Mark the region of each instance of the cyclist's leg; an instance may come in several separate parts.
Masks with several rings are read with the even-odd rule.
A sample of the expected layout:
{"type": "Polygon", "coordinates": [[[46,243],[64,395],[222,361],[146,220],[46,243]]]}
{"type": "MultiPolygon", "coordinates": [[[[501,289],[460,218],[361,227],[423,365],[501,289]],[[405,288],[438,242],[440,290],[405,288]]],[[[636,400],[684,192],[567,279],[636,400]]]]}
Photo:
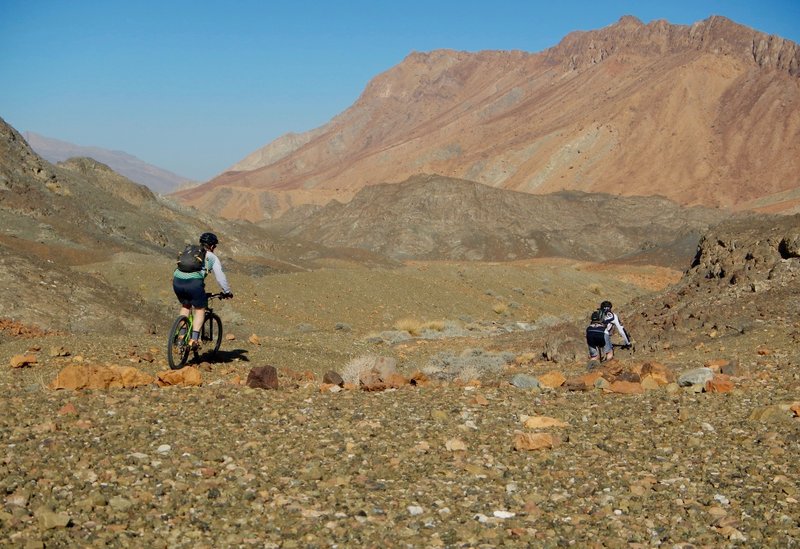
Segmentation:
{"type": "Polygon", "coordinates": [[[605,344],[603,350],[604,355],[606,360],[610,360],[613,359],[613,346],[611,340],[611,335],[606,332],[605,337],[605,344]]]}
{"type": "Polygon", "coordinates": [[[200,341],[200,332],[205,316],[205,310],[208,305],[208,298],[205,292],[204,282],[202,278],[194,278],[182,280],[176,279],[174,283],[175,290],[182,304],[181,314],[189,315],[189,307],[194,309],[191,338],[193,345],[200,341]]]}
{"type": "Polygon", "coordinates": [[[191,338],[193,342],[200,342],[200,331],[204,321],[205,317],[205,308],[195,307],[194,317],[193,324],[193,329],[192,333],[191,338]]]}

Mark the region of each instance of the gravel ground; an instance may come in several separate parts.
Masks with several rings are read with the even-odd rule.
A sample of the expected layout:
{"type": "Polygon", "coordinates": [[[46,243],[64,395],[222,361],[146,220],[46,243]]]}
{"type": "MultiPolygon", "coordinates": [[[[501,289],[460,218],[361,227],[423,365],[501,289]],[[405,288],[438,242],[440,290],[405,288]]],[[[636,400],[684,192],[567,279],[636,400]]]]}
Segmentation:
{"type": "MultiPolygon", "coordinates": [[[[280,390],[253,390],[233,382],[246,376],[252,364],[237,362],[199,365],[204,385],[192,388],[147,386],[128,390],[53,391],[44,387],[64,365],[77,361],[75,356],[46,358],[48,348],[61,342],[52,336],[24,342],[42,347],[40,364],[0,371],[4,413],[0,417],[4,448],[0,469],[0,544],[29,547],[90,546],[173,547],[416,547],[575,546],[579,547],[658,546],[750,546],[791,547],[800,544],[800,467],[800,422],[787,408],[799,398],[798,351],[773,347],[768,355],[756,353],[759,341],[744,336],[728,344],[746,375],[736,378],[733,393],[701,393],[673,386],[631,396],[601,391],[522,390],[507,383],[514,373],[540,374],[556,368],[568,376],[585,372],[585,364],[510,366],[478,386],[430,385],[378,392],[320,390],[320,381],[295,381],[282,372],[280,390]],[[519,432],[534,432],[522,423],[526,416],[549,416],[567,424],[542,431],[553,435],[553,448],[516,451],[514,441],[519,432]]],[[[157,349],[126,348],[124,342],[102,341],[102,348],[112,348],[150,375],[165,369],[157,349]]],[[[708,356],[708,349],[672,352],[673,364],[691,366],[708,356]]],[[[91,348],[88,342],[64,340],[76,352],[91,348]]],[[[523,340],[512,334],[501,343],[510,349],[523,340]]],[[[634,364],[631,356],[620,356],[620,364],[634,364]]]]}

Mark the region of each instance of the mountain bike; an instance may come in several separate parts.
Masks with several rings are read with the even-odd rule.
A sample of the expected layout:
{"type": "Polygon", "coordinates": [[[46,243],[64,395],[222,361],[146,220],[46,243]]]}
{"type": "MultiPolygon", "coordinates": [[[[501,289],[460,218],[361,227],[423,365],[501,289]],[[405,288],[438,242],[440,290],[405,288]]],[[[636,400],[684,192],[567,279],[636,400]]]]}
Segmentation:
{"type": "Polygon", "coordinates": [[[221,318],[213,310],[209,303],[213,299],[225,299],[225,293],[207,293],[209,304],[205,311],[205,317],[200,332],[200,339],[197,346],[192,347],[190,341],[193,328],[194,311],[190,310],[189,315],[179,315],[174,322],[170,330],[167,345],[167,355],[170,369],[180,369],[185,365],[191,351],[196,361],[199,357],[201,348],[206,344],[210,344],[206,353],[212,356],[218,351],[221,343],[223,331],[221,318]]]}

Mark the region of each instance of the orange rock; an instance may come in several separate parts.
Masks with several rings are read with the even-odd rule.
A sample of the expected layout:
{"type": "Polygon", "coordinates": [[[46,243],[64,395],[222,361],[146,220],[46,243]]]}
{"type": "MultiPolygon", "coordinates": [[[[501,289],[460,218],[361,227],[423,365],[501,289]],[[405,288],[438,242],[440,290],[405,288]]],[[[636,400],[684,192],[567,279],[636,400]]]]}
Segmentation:
{"type": "Polygon", "coordinates": [[[237,337],[233,334],[230,333],[226,335],[225,338],[228,341],[234,341],[236,338],[237,337]]]}
{"type": "Polygon", "coordinates": [[[722,374],[715,374],[713,378],[705,383],[705,391],[711,393],[715,392],[720,393],[725,393],[733,391],[734,386],[729,376],[722,374]]]}
{"type": "Polygon", "coordinates": [[[249,342],[254,345],[261,345],[261,343],[260,339],[256,334],[252,334],[248,339],[249,342]]]}
{"type": "Polygon", "coordinates": [[[791,405],[790,409],[794,414],[795,418],[796,417],[800,416],[800,402],[796,402],[791,405]]]}
{"type": "Polygon", "coordinates": [[[560,387],[565,383],[566,379],[560,372],[556,371],[551,371],[539,377],[538,378],[540,385],[549,388],[556,388],[560,387]]]}
{"type": "Polygon", "coordinates": [[[132,388],[153,383],[154,377],[133,367],[107,366],[99,366],[71,364],[61,370],[49,385],[49,389],[68,389],[72,390],[89,389],[132,388]]]}
{"type": "Polygon", "coordinates": [[[145,372],[133,367],[117,367],[111,366],[112,370],[119,376],[120,384],[120,388],[133,388],[148,385],[154,382],[154,378],[145,372]]]}
{"type": "Polygon", "coordinates": [[[674,381],[675,381],[675,375],[673,371],[662,363],[656,362],[647,362],[642,365],[641,376],[644,377],[648,375],[652,377],[661,385],[666,385],[674,381]]]}
{"type": "Polygon", "coordinates": [[[399,388],[404,386],[408,384],[408,381],[405,377],[398,373],[392,373],[386,378],[388,379],[383,380],[386,385],[391,388],[399,388]]]}
{"type": "Polygon", "coordinates": [[[163,371],[158,373],[158,385],[162,387],[173,386],[199,386],[203,383],[200,372],[196,367],[187,366],[178,370],[173,370],[163,371]]]}
{"type": "Polygon", "coordinates": [[[429,383],[429,378],[425,374],[420,371],[417,371],[410,376],[409,383],[412,385],[419,386],[423,386],[429,383]]]}
{"type": "Polygon", "coordinates": [[[772,354],[772,351],[767,348],[763,346],[761,346],[756,349],[757,354],[761,356],[768,356],[772,354]]]}
{"type": "Polygon", "coordinates": [[[722,368],[728,365],[730,361],[726,359],[722,359],[718,358],[719,359],[712,359],[705,362],[704,366],[712,370],[713,372],[718,373],[722,370],[722,368]]]}
{"type": "Polygon", "coordinates": [[[23,355],[17,355],[12,357],[10,361],[10,366],[13,368],[21,368],[33,364],[37,364],[37,359],[35,355],[31,354],[27,354],[23,355]]]}
{"type": "Polygon", "coordinates": [[[632,382],[628,381],[615,381],[609,385],[607,390],[614,393],[623,394],[640,394],[644,392],[644,390],[641,383],[632,382]]]}
{"type": "Polygon", "coordinates": [[[529,417],[523,420],[523,424],[526,428],[533,429],[540,429],[554,427],[567,427],[568,424],[555,418],[544,416],[532,416],[534,417],[529,417]]]}
{"type": "Polygon", "coordinates": [[[513,442],[513,448],[516,450],[536,450],[549,449],[555,447],[558,442],[554,436],[548,433],[527,433],[519,432],[515,434],[513,442]]]}
{"type": "Polygon", "coordinates": [[[69,402],[63,406],[57,411],[58,415],[76,415],[79,413],[73,403],[69,402]]]}
{"type": "Polygon", "coordinates": [[[602,377],[602,373],[598,371],[594,371],[575,377],[570,378],[565,381],[564,384],[569,390],[578,391],[584,391],[593,389],[597,380],[602,377]]]}
{"type": "Polygon", "coordinates": [[[662,382],[662,381],[651,375],[645,375],[642,379],[640,384],[645,391],[652,390],[656,390],[668,384],[662,382]]]}
{"type": "Polygon", "coordinates": [[[484,396],[480,394],[476,394],[472,401],[472,403],[473,403],[480,406],[488,406],[489,402],[484,396]]]}

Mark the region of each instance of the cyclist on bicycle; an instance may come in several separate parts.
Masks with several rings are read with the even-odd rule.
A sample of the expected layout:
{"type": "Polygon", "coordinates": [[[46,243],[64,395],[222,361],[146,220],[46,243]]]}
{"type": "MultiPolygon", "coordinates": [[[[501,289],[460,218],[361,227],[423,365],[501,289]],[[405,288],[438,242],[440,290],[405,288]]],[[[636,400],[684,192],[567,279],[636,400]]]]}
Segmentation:
{"type": "Polygon", "coordinates": [[[624,346],[629,347],[632,345],[628,334],[621,322],[617,314],[612,312],[612,303],[609,301],[603,301],[600,305],[599,311],[601,316],[601,320],[605,325],[605,346],[603,350],[605,354],[605,359],[609,360],[613,359],[613,346],[611,341],[611,337],[615,328],[624,341],[624,346]]]}
{"type": "Polygon", "coordinates": [[[180,314],[188,316],[193,307],[195,311],[190,345],[194,347],[199,344],[200,335],[199,331],[203,324],[206,309],[208,305],[208,299],[205,289],[205,278],[209,272],[213,272],[217,282],[224,292],[224,298],[233,298],[233,294],[219,259],[213,252],[220,241],[214,233],[206,232],[199,237],[199,242],[203,252],[202,265],[199,270],[187,272],[177,268],[173,274],[173,289],[181,305],[180,314]]]}

